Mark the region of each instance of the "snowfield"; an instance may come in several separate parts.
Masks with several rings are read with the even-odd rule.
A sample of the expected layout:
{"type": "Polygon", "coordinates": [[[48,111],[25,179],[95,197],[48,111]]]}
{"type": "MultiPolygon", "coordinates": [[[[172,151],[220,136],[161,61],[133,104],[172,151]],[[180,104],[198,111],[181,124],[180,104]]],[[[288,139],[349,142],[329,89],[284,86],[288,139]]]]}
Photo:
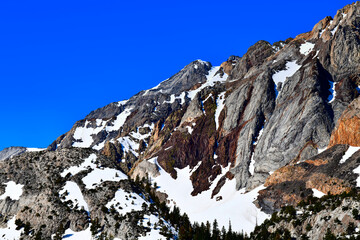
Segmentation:
{"type": "Polygon", "coordinates": [[[82,165],[76,166],[72,166],[69,168],[64,170],[60,175],[63,177],[65,177],[69,172],[71,175],[75,175],[80,172],[88,169],[89,168],[96,168],[96,166],[95,162],[97,158],[96,154],[91,154],[88,158],[84,159],[84,162],[80,164],[82,165]]]}
{"type": "Polygon", "coordinates": [[[8,197],[12,199],[13,200],[19,200],[21,195],[22,195],[23,191],[22,189],[24,185],[18,184],[17,185],[14,181],[10,181],[6,183],[5,182],[6,187],[5,189],[5,193],[0,196],[0,200],[6,199],[8,197]]]}
{"type": "Polygon", "coordinates": [[[141,211],[142,209],[142,205],[145,204],[148,206],[148,203],[141,197],[138,194],[134,193],[128,193],[122,189],[117,189],[119,190],[115,193],[115,197],[112,200],[108,202],[106,206],[107,208],[111,208],[113,206],[120,214],[124,215],[129,212],[134,211],[141,211]]]}
{"type": "Polygon", "coordinates": [[[265,188],[261,186],[247,193],[241,193],[241,191],[236,191],[236,180],[227,180],[225,184],[217,195],[211,200],[212,191],[222,176],[229,170],[230,166],[222,169],[222,172],[213,182],[210,189],[201,193],[196,196],[191,195],[193,188],[190,178],[191,174],[191,169],[187,167],[183,169],[175,169],[177,172],[177,179],[173,179],[157,162],[157,157],[148,160],[154,162],[158,167],[160,175],[156,177],[152,177],[152,181],[156,182],[159,187],[159,191],[169,194],[170,206],[178,206],[182,212],[186,212],[192,222],[203,222],[217,220],[220,228],[224,226],[226,229],[229,225],[229,221],[231,221],[232,229],[236,231],[250,233],[256,225],[261,223],[270,216],[260,211],[253,203],[257,196],[259,191],[265,188]],[[222,200],[216,201],[216,196],[222,196],[222,200]]]}
{"type": "Polygon", "coordinates": [[[291,61],[286,63],[286,67],[285,69],[275,73],[272,77],[277,89],[278,84],[281,83],[283,83],[287,80],[285,79],[292,76],[300,69],[301,65],[297,65],[296,60],[295,61],[291,61]]]}
{"type": "Polygon", "coordinates": [[[128,178],[125,174],[118,170],[109,168],[99,169],[101,168],[96,168],[81,180],[84,182],[86,188],[89,189],[93,189],[100,185],[102,182],[109,181],[119,181],[128,179],[128,178]]]}
{"type": "Polygon", "coordinates": [[[93,239],[91,233],[90,229],[91,225],[90,223],[90,226],[86,229],[82,231],[76,232],[70,229],[71,228],[66,229],[64,236],[63,234],[63,239],[70,240],[91,240],[93,239]]]}
{"type": "Polygon", "coordinates": [[[73,202],[73,208],[77,209],[76,208],[80,209],[85,208],[83,209],[89,212],[89,208],[78,185],[76,183],[71,181],[67,181],[64,187],[59,193],[61,195],[65,194],[65,199],[63,202],[69,201],[69,200],[73,202]]]}
{"type": "Polygon", "coordinates": [[[7,222],[7,227],[5,228],[0,228],[0,236],[2,240],[15,240],[20,239],[20,236],[23,231],[23,227],[21,230],[16,230],[16,225],[15,223],[16,217],[15,215],[12,219],[7,222]]]}
{"type": "Polygon", "coordinates": [[[339,163],[342,164],[346,162],[346,160],[347,160],[355,153],[359,150],[360,150],[360,147],[356,147],[350,146],[349,147],[343,156],[339,163]]]}
{"type": "Polygon", "coordinates": [[[314,188],[312,188],[314,198],[315,197],[320,198],[324,196],[325,195],[327,195],[322,192],[314,188]]]}
{"type": "Polygon", "coordinates": [[[225,93],[227,92],[223,92],[221,93],[220,93],[216,101],[217,108],[216,109],[215,116],[216,130],[218,129],[219,125],[219,120],[220,114],[222,111],[225,105],[225,93]]]}
{"type": "Polygon", "coordinates": [[[213,86],[218,82],[225,82],[228,76],[228,75],[224,73],[223,77],[220,76],[220,74],[215,75],[216,73],[220,68],[220,66],[216,66],[218,67],[213,67],[209,72],[207,76],[207,80],[198,88],[194,90],[190,91],[187,92],[187,96],[192,100],[195,98],[196,94],[202,90],[203,89],[209,86],[213,86]]]}
{"type": "Polygon", "coordinates": [[[308,55],[313,49],[315,45],[315,44],[308,42],[303,43],[300,47],[300,53],[303,55],[308,55]]]}

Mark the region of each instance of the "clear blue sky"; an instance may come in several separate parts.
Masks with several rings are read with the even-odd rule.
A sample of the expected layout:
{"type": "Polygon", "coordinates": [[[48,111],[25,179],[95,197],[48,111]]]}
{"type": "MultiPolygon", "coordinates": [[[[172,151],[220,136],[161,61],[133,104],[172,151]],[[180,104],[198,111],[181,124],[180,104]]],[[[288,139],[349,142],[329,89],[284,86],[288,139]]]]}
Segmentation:
{"type": "Polygon", "coordinates": [[[141,90],[150,88],[179,71],[185,65],[196,59],[208,60],[214,65],[218,65],[232,55],[243,55],[249,46],[260,40],[266,40],[272,43],[310,30],[318,21],[327,16],[334,16],[337,10],[354,1],[325,0],[281,1],[186,1],[111,1],[74,0],[50,1],[31,1],[1,0],[0,5],[0,78],[1,87],[0,102],[0,149],[11,146],[46,147],[60,135],[68,131],[76,121],[85,117],[90,111],[112,102],[127,99],[141,90]]]}

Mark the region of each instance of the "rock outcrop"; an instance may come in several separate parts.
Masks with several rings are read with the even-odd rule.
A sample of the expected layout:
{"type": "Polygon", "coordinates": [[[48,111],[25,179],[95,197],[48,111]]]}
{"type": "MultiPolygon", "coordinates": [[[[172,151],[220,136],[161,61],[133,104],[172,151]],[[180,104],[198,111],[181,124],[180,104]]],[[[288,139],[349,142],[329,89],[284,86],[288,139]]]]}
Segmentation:
{"type": "Polygon", "coordinates": [[[333,146],[337,144],[347,144],[353,146],[360,146],[360,97],[358,97],[348,106],[341,116],[331,136],[329,146],[333,146]]]}
{"type": "Polygon", "coordinates": [[[10,148],[6,148],[1,151],[0,152],[0,161],[2,161],[13,156],[15,156],[23,153],[26,152],[26,148],[24,147],[8,147],[10,148]]]}

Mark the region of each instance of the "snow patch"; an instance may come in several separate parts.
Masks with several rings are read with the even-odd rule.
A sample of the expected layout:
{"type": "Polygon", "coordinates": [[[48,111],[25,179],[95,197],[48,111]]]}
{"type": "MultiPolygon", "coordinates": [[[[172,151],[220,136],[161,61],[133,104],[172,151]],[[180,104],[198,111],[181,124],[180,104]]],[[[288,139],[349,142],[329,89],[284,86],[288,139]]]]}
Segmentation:
{"type": "Polygon", "coordinates": [[[182,169],[175,169],[177,172],[177,179],[173,179],[168,173],[157,164],[157,158],[152,159],[158,167],[160,175],[151,179],[155,181],[159,187],[159,190],[168,194],[170,202],[169,206],[174,206],[176,200],[176,204],[182,211],[187,213],[191,221],[204,222],[208,220],[211,222],[215,219],[217,219],[220,229],[223,225],[227,229],[230,219],[233,230],[238,231],[244,230],[245,232],[250,233],[258,223],[259,225],[270,216],[260,211],[253,203],[257,196],[259,191],[265,187],[261,186],[245,194],[242,194],[238,191],[236,191],[236,179],[230,180],[227,179],[225,184],[216,196],[223,196],[221,201],[216,201],[216,197],[211,200],[211,194],[217,183],[226,173],[230,168],[230,164],[227,168],[222,168],[221,174],[217,176],[210,188],[210,189],[201,193],[196,196],[192,196],[193,187],[190,178],[192,170],[188,166],[182,169]]]}
{"type": "MultiPolygon", "coordinates": [[[[146,236],[142,236],[137,239],[141,240],[163,240],[167,239],[167,238],[160,234],[161,229],[160,228],[158,222],[159,224],[160,219],[159,217],[152,214],[153,215],[144,215],[144,218],[142,223],[143,227],[148,227],[152,230],[151,231],[146,233],[146,236]],[[157,226],[154,225],[157,224],[157,226]]],[[[175,236],[176,230],[167,222],[163,219],[161,219],[163,223],[175,236]]]]}
{"type": "Polygon", "coordinates": [[[252,153],[251,160],[249,166],[249,171],[251,176],[254,175],[255,165],[254,167],[255,163],[254,156],[256,154],[252,153]]]}
{"type": "Polygon", "coordinates": [[[65,185],[61,191],[58,193],[61,195],[65,194],[65,200],[62,202],[71,201],[73,202],[73,208],[77,209],[77,208],[81,209],[82,208],[88,212],[89,212],[89,209],[87,204],[79,187],[76,183],[71,181],[67,181],[65,185]]]}
{"type": "Polygon", "coordinates": [[[315,197],[320,198],[324,196],[325,195],[327,195],[322,192],[314,188],[312,188],[314,198],[315,197]]]}
{"type": "Polygon", "coordinates": [[[142,209],[142,205],[145,203],[148,207],[148,203],[136,193],[128,193],[122,189],[118,189],[113,199],[109,201],[106,205],[107,208],[111,208],[113,206],[119,213],[120,214],[124,215],[132,211],[141,211],[142,209]]]}
{"type": "Polygon", "coordinates": [[[331,33],[333,36],[336,32],[338,28],[338,24],[331,32],[331,33]]]}
{"type": "Polygon", "coordinates": [[[186,126],[188,133],[191,135],[194,129],[190,126],[186,126]]]}
{"type": "Polygon", "coordinates": [[[328,99],[329,103],[333,102],[335,100],[336,94],[336,89],[335,91],[336,84],[335,82],[329,81],[329,83],[331,87],[329,90],[331,94],[329,95],[328,99]]]}
{"type": "Polygon", "coordinates": [[[360,187],[360,165],[352,171],[354,172],[354,173],[359,175],[356,181],[357,183],[357,187],[360,187]]]}
{"type": "Polygon", "coordinates": [[[223,92],[219,94],[217,99],[216,102],[217,107],[215,113],[214,118],[215,116],[216,130],[219,128],[219,118],[222,111],[225,105],[225,93],[227,92],[223,92]]]}
{"type": "Polygon", "coordinates": [[[83,183],[84,183],[86,188],[89,189],[93,189],[95,188],[103,182],[108,181],[117,181],[124,180],[128,179],[126,175],[120,171],[115,169],[107,168],[102,169],[98,168],[96,168],[92,171],[82,179],[83,183]]]}
{"type": "Polygon", "coordinates": [[[215,85],[217,81],[218,82],[225,82],[228,76],[225,72],[222,78],[220,75],[215,73],[220,69],[220,66],[216,66],[218,67],[213,67],[209,72],[207,76],[206,75],[207,79],[206,82],[203,84],[198,88],[194,90],[190,91],[187,92],[188,95],[187,96],[192,100],[193,100],[197,93],[201,91],[203,89],[209,86],[211,87],[215,85]]]}
{"type": "Polygon", "coordinates": [[[6,199],[8,197],[13,200],[19,200],[21,195],[22,195],[23,191],[22,189],[24,185],[20,184],[17,184],[13,181],[9,181],[9,182],[3,184],[6,185],[5,192],[5,193],[0,196],[0,200],[6,199]]]}
{"type": "Polygon", "coordinates": [[[322,153],[323,152],[328,148],[326,147],[322,148],[318,148],[317,151],[318,149],[318,154],[322,153]]]}
{"type": "Polygon", "coordinates": [[[95,162],[97,158],[96,154],[91,154],[78,166],[71,166],[70,168],[66,169],[60,174],[62,178],[63,177],[65,177],[69,172],[71,175],[75,175],[80,172],[88,169],[89,168],[96,168],[96,166],[95,162]]]}
{"type": "Polygon", "coordinates": [[[91,223],[88,228],[82,231],[76,232],[70,229],[71,228],[66,229],[66,230],[63,236],[63,239],[70,240],[92,240],[92,234],[90,229],[91,227],[91,223]]]}
{"type": "Polygon", "coordinates": [[[313,49],[315,45],[314,43],[307,42],[303,43],[300,47],[300,53],[303,55],[308,55],[313,49]]]}
{"type": "Polygon", "coordinates": [[[180,99],[181,101],[180,103],[181,105],[185,103],[186,92],[182,92],[179,96],[175,96],[175,94],[173,94],[170,96],[170,100],[168,101],[166,100],[162,103],[167,103],[171,104],[175,102],[176,99],[180,99]]]}
{"type": "Polygon", "coordinates": [[[21,233],[23,232],[23,228],[20,230],[16,230],[17,226],[15,223],[16,217],[15,215],[12,219],[7,222],[7,227],[5,228],[0,228],[0,236],[2,240],[11,240],[20,239],[21,233]]]}
{"type": "Polygon", "coordinates": [[[342,164],[346,162],[351,156],[359,150],[360,150],[360,147],[356,147],[350,146],[349,147],[345,153],[342,157],[342,158],[339,163],[342,164]]]}
{"type": "Polygon", "coordinates": [[[117,116],[116,120],[113,122],[113,126],[108,126],[106,127],[106,131],[109,132],[113,131],[118,130],[122,127],[125,122],[127,118],[131,113],[132,112],[132,108],[127,108],[117,116]]]}
{"type": "Polygon", "coordinates": [[[123,100],[118,102],[117,102],[119,107],[126,104],[129,100],[123,100]]]}
{"type": "Polygon", "coordinates": [[[137,157],[140,155],[136,152],[139,148],[140,144],[135,141],[128,136],[124,136],[126,137],[120,137],[118,140],[118,142],[122,145],[124,153],[125,152],[131,152],[133,154],[137,157]]]}
{"type": "Polygon", "coordinates": [[[138,127],[136,132],[133,132],[135,131],[129,133],[130,136],[138,140],[142,140],[147,138],[151,136],[152,131],[154,128],[154,123],[150,124],[152,125],[146,124],[145,124],[142,126],[138,127]],[[146,128],[148,127],[150,129],[149,133],[143,134],[142,134],[139,132],[139,128],[146,128]]]}
{"type": "MultiPolygon", "coordinates": [[[[255,165],[254,167],[255,163],[254,157],[255,153],[255,149],[254,150],[252,153],[250,162],[249,167],[249,171],[252,177],[253,173],[254,175],[255,165]]],[[[257,141],[253,142],[254,149],[255,148],[261,136],[262,136],[263,131],[266,121],[267,120],[265,120],[263,125],[256,138],[256,140],[257,141]]]]}
{"type": "Polygon", "coordinates": [[[277,89],[277,87],[279,83],[283,83],[285,82],[287,78],[292,76],[300,69],[301,65],[297,65],[296,60],[295,61],[291,61],[286,63],[286,65],[285,69],[275,73],[272,77],[275,84],[277,89]]]}
{"type": "Polygon", "coordinates": [[[37,152],[46,150],[46,148],[26,148],[26,151],[29,152],[37,152]]]}

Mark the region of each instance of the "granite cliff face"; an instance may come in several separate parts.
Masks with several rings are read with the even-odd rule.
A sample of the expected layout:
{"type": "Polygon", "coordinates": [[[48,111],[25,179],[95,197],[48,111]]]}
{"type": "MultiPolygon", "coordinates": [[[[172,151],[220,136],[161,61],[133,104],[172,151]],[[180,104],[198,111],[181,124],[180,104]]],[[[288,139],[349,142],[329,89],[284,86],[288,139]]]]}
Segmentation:
{"type": "MultiPolygon", "coordinates": [[[[220,226],[227,226],[229,217],[234,221],[235,229],[250,232],[258,222],[270,217],[263,212],[271,213],[288,204],[295,204],[314,194],[314,189],[323,193],[339,194],[358,187],[360,147],[360,89],[360,1],[339,10],[334,18],[327,17],[317,23],[311,31],[273,44],[263,41],[256,42],[242,57],[231,56],[220,66],[214,67],[208,62],[197,60],[184,67],[181,71],[153,88],[140,92],[127,100],[115,102],[91,112],[82,120],[75,123],[71,130],[58,138],[49,146],[47,151],[33,155],[27,153],[3,162],[4,168],[10,170],[9,164],[15,161],[48,158],[62,168],[69,167],[77,156],[92,152],[114,169],[121,170],[133,179],[147,177],[157,184],[157,195],[170,206],[177,206],[189,215],[191,221],[203,221],[217,219],[220,226]],[[249,211],[235,210],[228,217],[221,213],[222,209],[228,209],[236,202],[243,202],[249,211]],[[67,154],[75,157],[61,157],[67,154]]],[[[96,210],[102,207],[91,205],[100,194],[115,195],[108,188],[99,190],[107,193],[90,193],[77,175],[62,177],[54,189],[60,191],[66,181],[73,181],[78,184],[90,209],[90,215],[96,217],[112,236],[125,237],[110,226],[112,220],[96,210]]],[[[78,219],[81,226],[70,225],[72,229],[86,229],[90,221],[85,216],[69,212],[69,218],[78,219]]],[[[130,188],[132,184],[125,180],[119,184],[112,183],[111,188],[130,188]]],[[[25,186],[29,184],[18,178],[22,175],[18,173],[8,177],[25,186]]],[[[15,207],[10,215],[18,214],[25,221],[34,222],[20,214],[20,207],[15,207]]],[[[40,172],[29,174],[49,176],[49,186],[56,174],[40,172]]],[[[1,201],[3,212],[9,212],[9,204],[1,201]]],[[[25,197],[36,199],[41,191],[25,197]]],[[[143,233],[141,229],[133,228],[137,236],[143,233]]],[[[48,235],[56,229],[51,229],[42,232],[48,235]]],[[[40,161],[39,166],[48,163],[40,161]]],[[[128,222],[123,228],[130,228],[128,222]]]]}

